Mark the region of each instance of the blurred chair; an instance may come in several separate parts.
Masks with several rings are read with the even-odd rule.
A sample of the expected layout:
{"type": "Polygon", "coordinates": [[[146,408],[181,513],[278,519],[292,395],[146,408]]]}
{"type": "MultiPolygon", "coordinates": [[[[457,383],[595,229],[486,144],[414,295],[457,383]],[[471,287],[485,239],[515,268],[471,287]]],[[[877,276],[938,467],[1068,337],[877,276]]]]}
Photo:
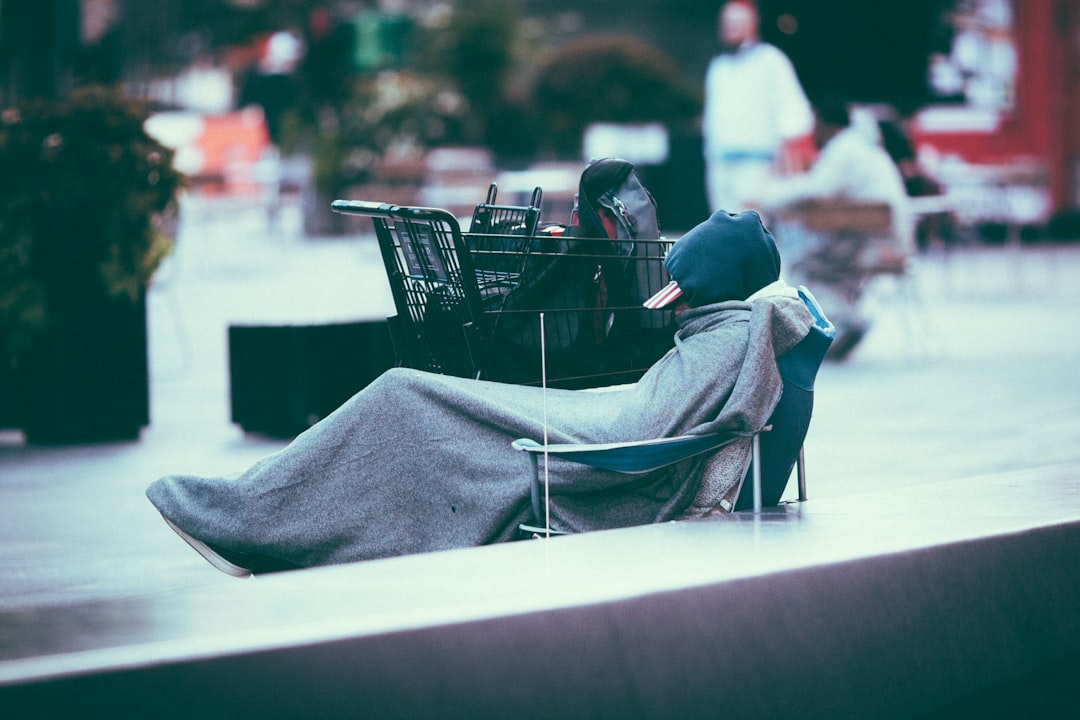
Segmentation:
{"type": "Polygon", "coordinates": [[[887,278],[895,290],[887,305],[888,310],[895,311],[904,327],[909,347],[921,342],[925,331],[923,304],[918,289],[914,247],[899,235],[904,223],[895,221],[892,207],[886,202],[837,197],[808,199],[776,212],[774,230],[780,245],[789,282],[810,284],[817,290],[837,327],[837,342],[832,349],[831,357],[844,358],[864,334],[872,319],[863,306],[864,293],[876,279],[887,278]]]}
{"type": "Polygon", "coordinates": [[[868,277],[880,274],[902,274],[905,270],[910,254],[898,240],[891,206],[886,202],[841,198],[815,199],[797,203],[779,212],[778,217],[786,222],[796,223],[809,232],[828,237],[829,242],[818,250],[815,259],[816,271],[826,276],[855,273],[868,277]]]}

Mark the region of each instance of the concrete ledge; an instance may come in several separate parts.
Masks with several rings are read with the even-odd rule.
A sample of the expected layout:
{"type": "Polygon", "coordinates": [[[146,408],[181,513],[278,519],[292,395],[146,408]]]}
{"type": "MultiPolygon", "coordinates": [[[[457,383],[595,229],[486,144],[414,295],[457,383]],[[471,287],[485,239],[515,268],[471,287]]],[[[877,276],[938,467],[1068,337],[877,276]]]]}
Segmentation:
{"type": "Polygon", "coordinates": [[[60,716],[78,707],[80,716],[231,717],[686,717],[712,714],[739,717],[924,717],[964,708],[1002,709],[1010,702],[1062,702],[1080,677],[1080,575],[1073,570],[1080,541],[1080,488],[1070,467],[1055,467],[829,500],[815,500],[781,513],[646,527],[297,572],[182,593],[0,615],[0,702],[5,718],[60,716]]]}

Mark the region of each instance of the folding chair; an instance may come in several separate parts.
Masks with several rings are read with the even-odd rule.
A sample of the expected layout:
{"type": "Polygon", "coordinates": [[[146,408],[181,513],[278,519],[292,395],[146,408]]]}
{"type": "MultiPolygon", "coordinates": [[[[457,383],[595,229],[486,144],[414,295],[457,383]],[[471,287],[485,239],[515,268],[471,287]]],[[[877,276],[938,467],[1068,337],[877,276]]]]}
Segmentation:
{"type": "Polygon", "coordinates": [[[741,512],[749,508],[758,514],[764,506],[778,505],[793,470],[797,465],[798,498],[799,502],[807,500],[803,445],[812,413],[814,384],[818,370],[833,339],[834,328],[809,290],[800,285],[798,293],[816,320],[811,332],[793,348],[776,360],[784,386],[781,397],[766,425],[759,433],[738,433],[728,432],[607,444],[560,444],[544,446],[528,438],[515,440],[511,446],[529,454],[532,468],[531,490],[533,519],[519,528],[519,537],[532,537],[563,533],[546,528],[540,456],[549,455],[598,468],[631,474],[646,473],[695,456],[714,451],[748,434],[753,436],[753,457],[748,473],[752,494],[741,493],[733,511],[741,512]]]}

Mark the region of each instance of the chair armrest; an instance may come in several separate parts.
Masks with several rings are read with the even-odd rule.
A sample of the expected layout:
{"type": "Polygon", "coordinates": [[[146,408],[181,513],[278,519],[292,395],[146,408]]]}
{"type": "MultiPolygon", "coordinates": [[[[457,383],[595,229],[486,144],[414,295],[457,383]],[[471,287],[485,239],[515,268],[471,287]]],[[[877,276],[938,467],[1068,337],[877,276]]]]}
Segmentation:
{"type": "Polygon", "coordinates": [[[536,455],[547,454],[594,467],[630,474],[646,473],[724,446],[742,437],[752,437],[754,433],[736,432],[725,432],[702,435],[691,435],[627,442],[596,444],[558,444],[544,446],[526,437],[512,442],[512,448],[536,455]]]}
{"type": "MultiPolygon", "coordinates": [[[[629,474],[642,474],[723,447],[742,437],[752,437],[754,510],[761,512],[760,466],[758,441],[760,433],[728,431],[701,435],[688,435],[639,441],[596,444],[566,444],[542,445],[528,438],[513,440],[512,447],[529,455],[533,476],[530,483],[531,503],[535,521],[541,523],[545,517],[542,501],[539,455],[551,455],[593,467],[629,474]]],[[[765,426],[760,432],[770,431],[772,426],[765,426]]]]}
{"type": "Polygon", "coordinates": [[[830,338],[834,337],[835,329],[833,323],[829,321],[816,298],[808,288],[803,285],[798,285],[797,290],[800,297],[814,318],[816,328],[821,331],[830,338]]]}
{"type": "Polygon", "coordinates": [[[871,235],[892,233],[892,208],[888,202],[837,197],[828,198],[809,198],[777,211],[778,215],[801,224],[808,230],[820,232],[850,232],[871,235]]]}

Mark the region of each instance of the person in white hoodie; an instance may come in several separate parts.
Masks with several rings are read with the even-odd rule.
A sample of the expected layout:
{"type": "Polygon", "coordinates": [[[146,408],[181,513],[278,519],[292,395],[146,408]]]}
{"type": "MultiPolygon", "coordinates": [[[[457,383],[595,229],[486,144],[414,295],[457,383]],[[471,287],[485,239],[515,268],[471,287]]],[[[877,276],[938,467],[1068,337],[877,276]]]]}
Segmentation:
{"type": "Polygon", "coordinates": [[[712,211],[737,212],[755,207],[758,196],[774,171],[789,164],[785,155],[796,141],[809,136],[813,128],[812,110],[791,61],[779,48],[760,40],[758,12],[754,3],[747,0],[728,0],[719,11],[718,29],[721,51],[710,61],[705,80],[705,104],[702,122],[708,196],[712,211]]]}

